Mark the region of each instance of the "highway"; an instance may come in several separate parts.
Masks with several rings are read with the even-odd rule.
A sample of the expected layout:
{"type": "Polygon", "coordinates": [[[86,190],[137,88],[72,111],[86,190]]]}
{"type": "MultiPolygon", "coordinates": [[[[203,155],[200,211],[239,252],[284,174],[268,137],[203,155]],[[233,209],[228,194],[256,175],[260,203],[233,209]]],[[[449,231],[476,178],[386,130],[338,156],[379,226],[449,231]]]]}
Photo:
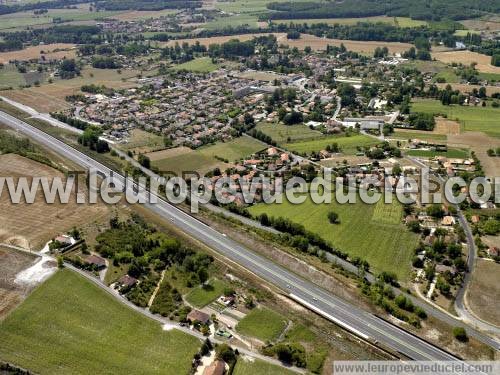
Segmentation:
{"type": "MultiPolygon", "coordinates": [[[[290,271],[255,253],[165,201],[159,198],[156,204],[147,203],[143,205],[184,232],[203,243],[228,259],[238,264],[264,280],[285,292],[292,298],[311,310],[334,322],[358,336],[373,342],[377,341],[414,360],[456,360],[457,358],[438,348],[399,328],[392,325],[361,309],[342,300],[314,284],[296,275],[290,271]]],[[[112,171],[107,167],[53,137],[22,121],[5,113],[0,112],[0,121],[24,134],[39,143],[71,160],[85,168],[92,168],[109,176],[112,171]]],[[[119,187],[124,185],[124,177],[113,171],[115,185],[119,187]]]]}

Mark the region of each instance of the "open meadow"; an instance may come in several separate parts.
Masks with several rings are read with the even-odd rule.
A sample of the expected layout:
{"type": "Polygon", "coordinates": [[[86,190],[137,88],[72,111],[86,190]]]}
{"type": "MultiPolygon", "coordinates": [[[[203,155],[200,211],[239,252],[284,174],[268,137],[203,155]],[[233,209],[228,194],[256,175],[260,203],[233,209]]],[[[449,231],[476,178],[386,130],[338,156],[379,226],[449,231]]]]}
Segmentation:
{"type": "Polygon", "coordinates": [[[352,204],[338,204],[333,196],[330,204],[316,204],[308,197],[304,203],[295,205],[284,199],[282,204],[260,204],[250,207],[249,211],[255,216],[265,213],[273,217],[284,217],[303,225],[309,230],[316,233],[339,249],[347,253],[352,257],[357,256],[368,261],[374,272],[387,271],[395,272],[400,280],[404,281],[408,279],[413,251],[418,241],[418,236],[410,232],[402,222],[403,211],[401,205],[395,201],[391,204],[385,204],[381,201],[373,206],[359,202],[352,204]],[[331,210],[339,215],[340,224],[330,224],[327,217],[331,210]]]}
{"type": "MultiPolygon", "coordinates": [[[[0,219],[2,223],[0,230],[0,242],[14,244],[21,247],[38,250],[48,241],[56,235],[70,231],[74,226],[81,227],[92,221],[106,220],[107,216],[111,214],[106,206],[99,204],[77,204],[73,192],[68,204],[62,204],[56,200],[53,204],[46,204],[40,187],[33,204],[26,204],[23,200],[18,204],[11,203],[9,196],[4,192],[0,198],[0,219]]],[[[32,176],[43,176],[51,178],[58,177],[64,179],[63,173],[44,164],[13,154],[0,155],[0,175],[4,176],[21,177],[27,177],[29,181],[32,176]]]]}
{"type": "Polygon", "coordinates": [[[57,60],[65,58],[75,58],[76,54],[76,45],[69,43],[55,43],[46,45],[30,46],[21,50],[5,52],[0,52],[0,63],[6,64],[10,61],[15,60],[20,60],[24,61],[34,59],[38,59],[44,56],[48,60],[52,59],[57,60]]]}
{"type": "Polygon", "coordinates": [[[0,95],[24,104],[44,113],[63,110],[69,108],[69,103],[65,101],[66,96],[72,95],[78,93],[83,85],[95,84],[117,89],[134,87],[138,84],[134,81],[139,72],[134,70],[122,70],[120,74],[118,70],[106,69],[85,68],[81,70],[81,75],[72,79],[65,80],[59,79],[50,84],[44,84],[39,87],[34,87],[23,89],[1,91],[0,95]]]}
{"type": "Polygon", "coordinates": [[[208,73],[217,70],[219,66],[213,63],[210,57],[201,57],[184,63],[172,66],[172,69],[177,71],[181,70],[185,70],[193,72],[204,73],[208,73]]]}
{"type": "Polygon", "coordinates": [[[296,374],[295,372],[282,367],[270,364],[261,360],[257,360],[253,358],[249,358],[245,356],[240,356],[233,371],[233,375],[253,375],[257,374],[262,375],[292,375],[296,374]]]}
{"type": "Polygon", "coordinates": [[[461,63],[465,65],[469,65],[474,62],[477,63],[476,68],[479,72],[490,73],[500,73],[500,67],[496,67],[491,64],[491,56],[489,56],[475,52],[465,50],[463,51],[454,51],[436,52],[432,52],[432,58],[445,63],[461,63]]]}
{"type": "Polygon", "coordinates": [[[451,120],[456,120],[462,124],[464,131],[481,131],[493,137],[500,137],[500,108],[494,108],[490,106],[485,107],[479,106],[467,106],[451,105],[447,106],[443,105],[438,100],[426,99],[424,100],[416,100],[412,102],[411,107],[412,112],[419,112],[430,113],[436,115],[446,115],[447,118],[451,120]]]}
{"type": "Polygon", "coordinates": [[[301,34],[301,38],[296,40],[288,40],[285,33],[262,33],[258,34],[246,34],[227,36],[221,36],[206,38],[180,39],[168,41],[169,42],[157,43],[161,46],[173,46],[177,43],[180,45],[185,42],[189,44],[193,44],[197,42],[207,47],[211,44],[221,44],[233,39],[237,39],[241,41],[249,40],[257,36],[272,34],[276,36],[279,44],[287,45],[290,47],[296,47],[301,50],[308,46],[315,50],[326,50],[327,45],[336,46],[344,44],[347,49],[361,54],[372,55],[376,48],[384,46],[388,48],[390,54],[397,53],[401,53],[408,50],[412,45],[408,43],[390,42],[362,41],[346,40],[323,38],[308,34],[301,34]]]}
{"type": "Polygon", "coordinates": [[[174,374],[188,373],[193,356],[199,349],[200,341],[177,330],[164,331],[159,324],[126,307],[107,293],[86,279],[70,270],[61,270],[39,287],[15,310],[0,324],[0,358],[39,374],[125,373],[174,374]]]}
{"type": "Polygon", "coordinates": [[[301,124],[288,126],[281,123],[272,123],[262,122],[257,125],[256,129],[261,131],[265,134],[269,136],[275,141],[279,144],[298,141],[306,139],[310,140],[323,137],[322,133],[316,130],[313,130],[306,126],[301,124]]]}
{"type": "Polygon", "coordinates": [[[202,287],[200,286],[194,289],[186,295],[186,301],[190,304],[194,306],[199,308],[203,307],[207,305],[223,294],[224,290],[228,285],[223,281],[217,279],[213,279],[208,282],[208,284],[202,287]]]}
{"type": "Polygon", "coordinates": [[[281,316],[275,312],[266,308],[259,308],[261,307],[252,309],[236,326],[236,330],[240,333],[247,336],[254,337],[264,342],[273,340],[278,338],[286,326],[286,320],[281,316]]]}
{"type": "Polygon", "coordinates": [[[312,151],[318,152],[325,149],[330,144],[337,143],[340,148],[342,153],[348,155],[353,155],[357,153],[358,147],[362,148],[372,146],[381,143],[375,139],[365,135],[359,134],[350,136],[325,136],[321,138],[309,140],[288,143],[284,143],[283,147],[293,152],[310,154],[312,151]]]}
{"type": "Polygon", "coordinates": [[[265,148],[264,144],[250,137],[243,136],[224,143],[220,142],[213,145],[205,146],[192,150],[184,147],[166,150],[147,154],[151,160],[153,165],[164,171],[171,171],[178,174],[188,171],[196,171],[200,173],[205,173],[218,167],[222,170],[230,166],[232,163],[261,150],[265,148]],[[227,162],[221,161],[220,158],[226,159],[227,162]]]}
{"type": "Polygon", "coordinates": [[[278,20],[273,20],[272,23],[281,24],[285,24],[287,25],[291,23],[298,24],[307,24],[311,25],[321,23],[325,23],[329,25],[355,25],[358,23],[382,23],[402,27],[415,27],[427,25],[427,21],[414,20],[410,18],[406,17],[371,16],[373,17],[349,18],[336,18],[302,19],[278,20]]]}
{"type": "Polygon", "coordinates": [[[495,325],[500,325],[500,312],[498,308],[498,302],[500,299],[500,285],[498,282],[498,275],[500,271],[500,265],[492,261],[478,259],[475,270],[474,270],[471,283],[467,295],[468,303],[475,315],[484,320],[495,325]]]}

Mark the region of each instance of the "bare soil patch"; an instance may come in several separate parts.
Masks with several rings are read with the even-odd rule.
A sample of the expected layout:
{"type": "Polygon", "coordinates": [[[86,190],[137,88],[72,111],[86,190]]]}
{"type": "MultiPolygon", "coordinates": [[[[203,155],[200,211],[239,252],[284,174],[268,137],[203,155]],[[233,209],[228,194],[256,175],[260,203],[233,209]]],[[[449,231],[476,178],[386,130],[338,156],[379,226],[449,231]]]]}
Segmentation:
{"type": "Polygon", "coordinates": [[[460,134],[460,125],[458,122],[446,119],[447,118],[436,118],[436,125],[433,131],[434,133],[439,134],[449,135],[452,134],[457,135],[455,134],[460,134]]]}
{"type": "MultiPolygon", "coordinates": [[[[26,204],[23,200],[18,204],[12,204],[5,187],[0,199],[0,219],[2,223],[0,233],[0,243],[7,243],[30,249],[39,250],[45,243],[58,234],[66,232],[75,227],[82,228],[92,222],[105,220],[109,214],[109,209],[101,204],[77,204],[74,193],[67,204],[62,204],[56,199],[55,204],[46,204],[41,187],[37,193],[34,204],[26,204]]],[[[24,177],[45,176],[50,178],[59,177],[64,179],[64,174],[48,166],[14,154],[0,155],[0,176],[24,177]]]]}
{"type": "Polygon", "coordinates": [[[500,140],[488,136],[481,132],[467,132],[457,135],[448,135],[448,145],[453,146],[462,147],[466,146],[470,147],[472,151],[474,151],[479,159],[484,170],[487,176],[498,176],[500,172],[500,157],[491,157],[487,155],[487,150],[491,148],[494,149],[500,146],[500,140]]]}
{"type": "Polygon", "coordinates": [[[21,302],[29,292],[30,288],[18,284],[14,282],[17,274],[23,270],[29,267],[38,260],[35,256],[31,256],[9,248],[0,246],[0,321],[21,302]]]}
{"type": "Polygon", "coordinates": [[[67,43],[57,43],[55,44],[32,46],[22,50],[16,51],[4,52],[0,53],[0,63],[7,63],[12,60],[27,60],[39,58],[44,55],[47,60],[56,60],[66,58],[75,58],[76,55],[75,44],[67,43]]]}
{"type": "Polygon", "coordinates": [[[500,74],[500,67],[496,67],[491,64],[491,56],[469,51],[451,51],[447,52],[433,52],[432,57],[436,59],[445,63],[461,63],[465,65],[469,65],[474,62],[477,63],[476,68],[478,71],[486,73],[495,73],[500,74]]]}
{"type": "Polygon", "coordinates": [[[494,262],[486,260],[478,259],[473,275],[471,284],[467,293],[467,297],[470,307],[477,316],[482,319],[495,325],[500,326],[500,311],[498,308],[498,302],[500,299],[500,285],[498,281],[498,275],[500,271],[500,265],[494,262]]]}

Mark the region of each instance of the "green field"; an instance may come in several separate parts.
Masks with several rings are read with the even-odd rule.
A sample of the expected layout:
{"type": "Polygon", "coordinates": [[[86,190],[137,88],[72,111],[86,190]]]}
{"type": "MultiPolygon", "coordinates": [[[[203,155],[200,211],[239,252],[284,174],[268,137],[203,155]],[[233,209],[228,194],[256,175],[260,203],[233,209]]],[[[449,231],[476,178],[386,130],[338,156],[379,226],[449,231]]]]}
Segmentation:
{"type": "Polygon", "coordinates": [[[500,81],[500,74],[494,73],[482,73],[482,72],[478,74],[478,78],[490,81],[500,81]]]}
{"type": "Polygon", "coordinates": [[[373,17],[353,18],[333,18],[311,19],[302,19],[280,20],[273,20],[273,23],[284,24],[294,23],[297,24],[312,24],[325,23],[329,25],[339,24],[340,25],[355,25],[360,22],[375,23],[383,23],[404,28],[416,27],[420,26],[427,25],[427,21],[414,20],[410,18],[406,17],[371,16],[373,17]]]}
{"type": "Polygon", "coordinates": [[[272,123],[262,122],[257,125],[256,129],[261,131],[265,134],[269,136],[275,141],[279,144],[307,139],[309,140],[317,138],[321,138],[323,136],[321,132],[313,130],[306,126],[301,124],[288,126],[280,123],[272,123]]]}
{"type": "Polygon", "coordinates": [[[275,365],[265,362],[261,360],[253,359],[242,358],[240,357],[237,362],[235,366],[232,374],[235,375],[292,375],[296,373],[283,367],[275,365]]]}
{"type": "Polygon", "coordinates": [[[12,64],[8,64],[1,68],[0,69],[0,89],[9,88],[7,87],[17,88],[18,86],[26,84],[26,80],[24,78],[23,74],[19,73],[16,67],[12,64]]]}
{"type": "Polygon", "coordinates": [[[470,153],[466,150],[460,149],[449,149],[445,152],[441,152],[424,150],[409,150],[404,152],[410,156],[430,158],[438,156],[444,156],[448,158],[457,158],[464,159],[468,157],[470,153]]]}
{"type": "Polygon", "coordinates": [[[219,17],[202,25],[203,29],[212,30],[223,29],[229,27],[237,27],[247,25],[251,28],[257,27],[258,17],[253,14],[235,14],[229,16],[219,17]]]}
{"type": "Polygon", "coordinates": [[[209,280],[208,287],[198,287],[192,290],[186,297],[186,301],[194,306],[199,308],[203,307],[207,305],[223,294],[224,290],[228,285],[224,282],[217,279],[209,280]]]}
{"type": "Polygon", "coordinates": [[[420,100],[412,102],[411,108],[413,112],[421,112],[437,114],[445,114],[449,120],[457,120],[464,126],[464,130],[469,131],[481,131],[493,137],[500,137],[500,108],[494,108],[490,106],[486,107],[481,107],[452,105],[448,106],[442,105],[438,100],[420,100]]]}
{"type": "Polygon", "coordinates": [[[306,229],[316,233],[339,249],[346,252],[351,256],[357,256],[368,261],[372,270],[379,272],[384,270],[395,272],[400,280],[407,280],[411,265],[411,258],[419,237],[408,231],[401,221],[403,213],[401,205],[396,200],[391,204],[384,204],[382,198],[376,205],[370,205],[359,202],[352,204],[339,204],[333,196],[331,204],[315,204],[309,197],[304,203],[297,205],[292,204],[283,198],[283,204],[259,204],[248,208],[252,215],[258,215],[264,212],[273,217],[286,217],[293,221],[304,225],[306,229]],[[340,224],[330,224],[326,216],[331,210],[339,215],[340,224]]]}
{"type": "Polygon", "coordinates": [[[247,336],[254,337],[263,341],[268,341],[277,339],[286,326],[286,322],[284,318],[275,312],[266,308],[255,308],[241,320],[236,327],[236,330],[240,333],[247,336]]]}
{"type": "Polygon", "coordinates": [[[345,155],[354,155],[357,151],[357,147],[367,147],[381,143],[375,139],[365,135],[357,134],[348,137],[344,136],[328,136],[313,140],[288,143],[282,145],[293,152],[302,153],[310,153],[314,151],[318,152],[325,149],[329,145],[333,143],[337,143],[345,155]]]}
{"type": "Polygon", "coordinates": [[[140,129],[133,129],[127,143],[119,146],[125,150],[138,149],[138,151],[146,150],[150,151],[160,149],[165,147],[163,137],[154,134],[140,129]]]}
{"type": "Polygon", "coordinates": [[[417,131],[413,132],[403,131],[398,131],[398,129],[395,129],[394,133],[388,137],[392,138],[405,140],[417,138],[418,139],[425,140],[442,141],[446,142],[448,136],[441,134],[437,134],[427,131],[417,131]]]}
{"type": "Polygon", "coordinates": [[[170,374],[189,373],[193,356],[199,348],[200,344],[198,340],[179,331],[163,331],[159,324],[131,310],[89,281],[69,270],[61,270],[37,289],[15,310],[0,325],[0,358],[40,374],[97,374],[101,373],[170,374]]]}
{"type": "Polygon", "coordinates": [[[210,57],[201,57],[184,63],[173,66],[172,69],[177,70],[184,70],[201,73],[206,73],[214,71],[218,69],[217,65],[213,63],[210,57]]]}
{"type": "Polygon", "coordinates": [[[444,68],[437,74],[433,78],[433,82],[437,82],[438,78],[444,78],[446,83],[459,83],[460,81],[460,77],[456,75],[454,70],[451,68],[444,68]]]}
{"type": "Polygon", "coordinates": [[[204,173],[216,167],[225,168],[229,165],[216,159],[215,156],[226,159],[230,162],[233,162],[241,159],[265,148],[265,145],[254,139],[249,137],[243,136],[224,143],[221,142],[214,145],[206,146],[200,148],[183,154],[170,156],[159,160],[153,161],[152,164],[164,171],[172,171],[177,173],[181,173],[187,171],[196,171],[204,173]]]}

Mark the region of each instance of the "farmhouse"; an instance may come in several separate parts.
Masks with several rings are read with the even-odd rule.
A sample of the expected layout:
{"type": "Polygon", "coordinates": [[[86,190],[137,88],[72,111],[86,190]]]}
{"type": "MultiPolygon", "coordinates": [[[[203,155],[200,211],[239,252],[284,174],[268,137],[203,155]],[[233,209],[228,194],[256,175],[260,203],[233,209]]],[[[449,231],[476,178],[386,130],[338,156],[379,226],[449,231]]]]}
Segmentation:
{"type": "Polygon", "coordinates": [[[95,255],[91,255],[85,258],[85,263],[89,265],[91,265],[98,269],[102,269],[106,267],[106,263],[105,259],[99,256],[95,255]]]}
{"type": "Polygon", "coordinates": [[[194,309],[187,315],[187,320],[192,323],[197,322],[199,322],[203,324],[207,324],[210,320],[210,316],[207,314],[198,310],[194,309]]]}

